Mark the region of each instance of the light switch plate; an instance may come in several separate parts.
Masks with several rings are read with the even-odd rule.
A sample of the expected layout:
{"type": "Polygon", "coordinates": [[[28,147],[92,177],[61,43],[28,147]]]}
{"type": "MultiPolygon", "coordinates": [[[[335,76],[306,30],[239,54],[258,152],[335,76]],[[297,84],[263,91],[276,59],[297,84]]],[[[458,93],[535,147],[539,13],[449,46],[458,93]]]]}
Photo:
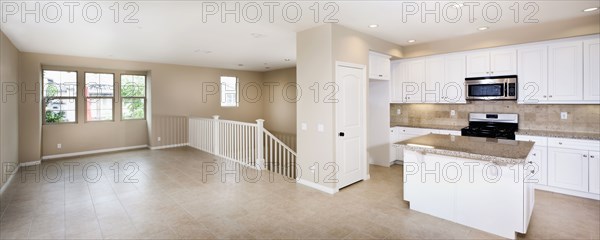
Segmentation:
{"type": "Polygon", "coordinates": [[[562,120],[564,120],[568,119],[568,112],[561,112],[561,116],[560,114],[562,120]]]}
{"type": "Polygon", "coordinates": [[[396,115],[401,115],[401,109],[397,109],[396,111],[396,115]]]}
{"type": "Polygon", "coordinates": [[[305,131],[309,128],[308,127],[306,123],[301,123],[301,130],[305,131]]]}
{"type": "Polygon", "coordinates": [[[62,144],[60,143],[57,144],[57,149],[61,149],[62,148],[62,144]]]}
{"type": "Polygon", "coordinates": [[[324,125],[322,124],[318,124],[317,127],[317,131],[320,132],[324,132],[324,125]]]}
{"type": "Polygon", "coordinates": [[[455,116],[456,114],[455,110],[451,110],[450,112],[450,116],[455,116]]]}

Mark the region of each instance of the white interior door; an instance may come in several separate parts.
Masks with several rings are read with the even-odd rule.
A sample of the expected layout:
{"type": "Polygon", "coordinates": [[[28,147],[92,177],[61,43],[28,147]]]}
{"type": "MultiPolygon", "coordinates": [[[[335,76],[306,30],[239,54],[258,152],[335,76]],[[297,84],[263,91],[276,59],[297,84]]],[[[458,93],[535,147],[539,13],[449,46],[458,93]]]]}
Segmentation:
{"type": "Polygon", "coordinates": [[[365,66],[338,62],[336,65],[336,83],[339,90],[337,96],[338,101],[335,106],[336,126],[337,134],[336,139],[336,160],[339,168],[338,175],[338,189],[349,185],[366,178],[367,161],[366,156],[366,130],[365,126],[366,98],[366,77],[365,66]]]}

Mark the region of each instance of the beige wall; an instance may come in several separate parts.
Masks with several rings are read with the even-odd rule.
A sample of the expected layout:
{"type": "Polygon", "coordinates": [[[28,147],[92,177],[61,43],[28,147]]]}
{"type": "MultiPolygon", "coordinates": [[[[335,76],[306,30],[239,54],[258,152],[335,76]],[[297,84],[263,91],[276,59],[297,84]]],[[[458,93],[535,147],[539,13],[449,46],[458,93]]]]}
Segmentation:
{"type": "Polygon", "coordinates": [[[78,68],[115,69],[126,71],[142,71],[150,73],[149,79],[151,105],[148,110],[148,116],[174,116],[192,116],[209,117],[213,115],[220,115],[224,119],[253,122],[263,116],[263,107],[262,100],[255,102],[249,102],[256,94],[254,89],[248,89],[248,98],[241,98],[240,106],[236,108],[220,108],[220,94],[210,95],[204,103],[202,99],[203,83],[218,83],[221,75],[238,76],[242,87],[251,82],[262,84],[263,73],[176,65],[77,57],[29,53],[23,53],[21,57],[21,80],[31,90],[37,85],[36,95],[28,95],[26,100],[19,108],[20,162],[37,161],[44,155],[84,151],[106,148],[130,146],[144,144],[159,146],[185,141],[187,135],[161,136],[157,134],[167,134],[164,128],[187,132],[183,129],[188,126],[173,125],[177,121],[162,121],[158,124],[148,124],[152,127],[147,131],[147,125],[145,121],[137,121],[98,123],[86,123],[63,125],[44,126],[42,131],[41,119],[40,86],[42,65],[65,66],[78,68]],[[56,148],[57,141],[62,141],[63,148],[59,152],[56,148]],[[89,137],[94,134],[99,134],[103,137],[89,137]],[[157,142],[158,136],[166,141],[157,142]],[[150,139],[146,138],[145,132],[149,132],[150,139]],[[44,138],[44,147],[41,146],[44,138]]]}
{"type": "Polygon", "coordinates": [[[18,141],[19,137],[18,130],[19,125],[18,116],[18,95],[12,93],[11,89],[17,90],[18,76],[19,51],[4,34],[0,31],[0,84],[1,88],[0,109],[0,164],[1,168],[0,175],[0,188],[4,184],[8,177],[7,172],[9,173],[17,167],[18,161],[18,141]]]}
{"type": "Polygon", "coordinates": [[[480,33],[454,38],[403,47],[403,51],[404,57],[415,57],[446,53],[470,50],[518,44],[571,37],[595,34],[600,32],[600,18],[596,13],[589,16],[555,22],[549,22],[534,24],[513,28],[480,33]]]}
{"type": "MultiPolygon", "coordinates": [[[[342,61],[368,66],[368,54],[370,50],[386,53],[401,58],[402,52],[399,46],[335,24],[326,24],[321,26],[297,33],[297,81],[303,91],[303,95],[297,106],[297,124],[306,123],[309,131],[298,130],[298,163],[302,170],[301,178],[310,181],[314,181],[314,174],[309,171],[309,167],[318,162],[321,169],[325,163],[335,162],[335,118],[334,103],[323,103],[321,98],[315,103],[312,93],[309,89],[317,81],[321,86],[335,81],[335,61],[342,61]],[[324,132],[316,132],[317,124],[324,124],[324,132]]],[[[325,173],[320,169],[320,178],[318,184],[328,187],[336,188],[334,183],[323,183],[323,177],[329,173],[325,173]]]]}
{"type": "Polygon", "coordinates": [[[265,87],[263,91],[263,110],[265,122],[265,127],[270,131],[289,134],[296,134],[296,104],[295,99],[297,99],[296,91],[296,68],[290,68],[265,72],[263,78],[265,84],[272,86],[273,92],[269,93],[269,89],[265,87]],[[268,97],[272,95],[272,98],[268,97]]]}
{"type": "Polygon", "coordinates": [[[426,124],[457,126],[468,126],[468,113],[473,112],[519,113],[519,129],[555,131],[584,132],[600,133],[600,105],[524,105],[509,101],[475,101],[470,104],[391,104],[391,124],[409,124],[413,125],[426,124]],[[560,120],[560,112],[568,112],[569,115],[567,120],[560,120]],[[450,110],[456,110],[456,115],[452,117],[450,115],[450,110]],[[397,109],[401,109],[401,115],[395,115],[397,109]]]}

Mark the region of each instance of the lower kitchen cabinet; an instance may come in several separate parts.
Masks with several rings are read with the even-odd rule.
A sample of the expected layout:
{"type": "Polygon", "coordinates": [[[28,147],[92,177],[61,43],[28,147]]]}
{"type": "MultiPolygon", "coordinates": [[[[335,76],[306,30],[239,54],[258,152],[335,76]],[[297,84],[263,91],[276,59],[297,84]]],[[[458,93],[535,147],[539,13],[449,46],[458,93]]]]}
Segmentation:
{"type": "Polygon", "coordinates": [[[551,186],[577,191],[588,192],[589,175],[588,160],[588,151],[582,150],[559,148],[552,148],[548,148],[548,185],[551,186]]]}
{"type": "Polygon", "coordinates": [[[600,152],[594,151],[590,151],[589,154],[589,192],[591,193],[600,194],[600,152]]]}
{"type": "Polygon", "coordinates": [[[543,146],[534,146],[528,158],[529,162],[526,166],[526,170],[527,178],[530,182],[536,183],[540,185],[547,185],[547,165],[548,167],[547,158],[547,147],[543,146]]]}

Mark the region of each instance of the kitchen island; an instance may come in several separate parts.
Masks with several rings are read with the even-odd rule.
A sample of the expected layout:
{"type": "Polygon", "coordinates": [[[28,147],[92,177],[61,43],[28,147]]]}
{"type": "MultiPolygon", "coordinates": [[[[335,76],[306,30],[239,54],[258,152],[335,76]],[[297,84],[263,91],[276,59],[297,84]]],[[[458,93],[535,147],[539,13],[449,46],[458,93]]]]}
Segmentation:
{"type": "Polygon", "coordinates": [[[517,233],[526,233],[534,204],[534,190],[530,178],[538,168],[527,159],[533,146],[532,142],[475,137],[430,134],[395,143],[404,149],[404,200],[409,202],[410,209],[428,214],[461,224],[504,237],[514,239],[517,233]]]}

